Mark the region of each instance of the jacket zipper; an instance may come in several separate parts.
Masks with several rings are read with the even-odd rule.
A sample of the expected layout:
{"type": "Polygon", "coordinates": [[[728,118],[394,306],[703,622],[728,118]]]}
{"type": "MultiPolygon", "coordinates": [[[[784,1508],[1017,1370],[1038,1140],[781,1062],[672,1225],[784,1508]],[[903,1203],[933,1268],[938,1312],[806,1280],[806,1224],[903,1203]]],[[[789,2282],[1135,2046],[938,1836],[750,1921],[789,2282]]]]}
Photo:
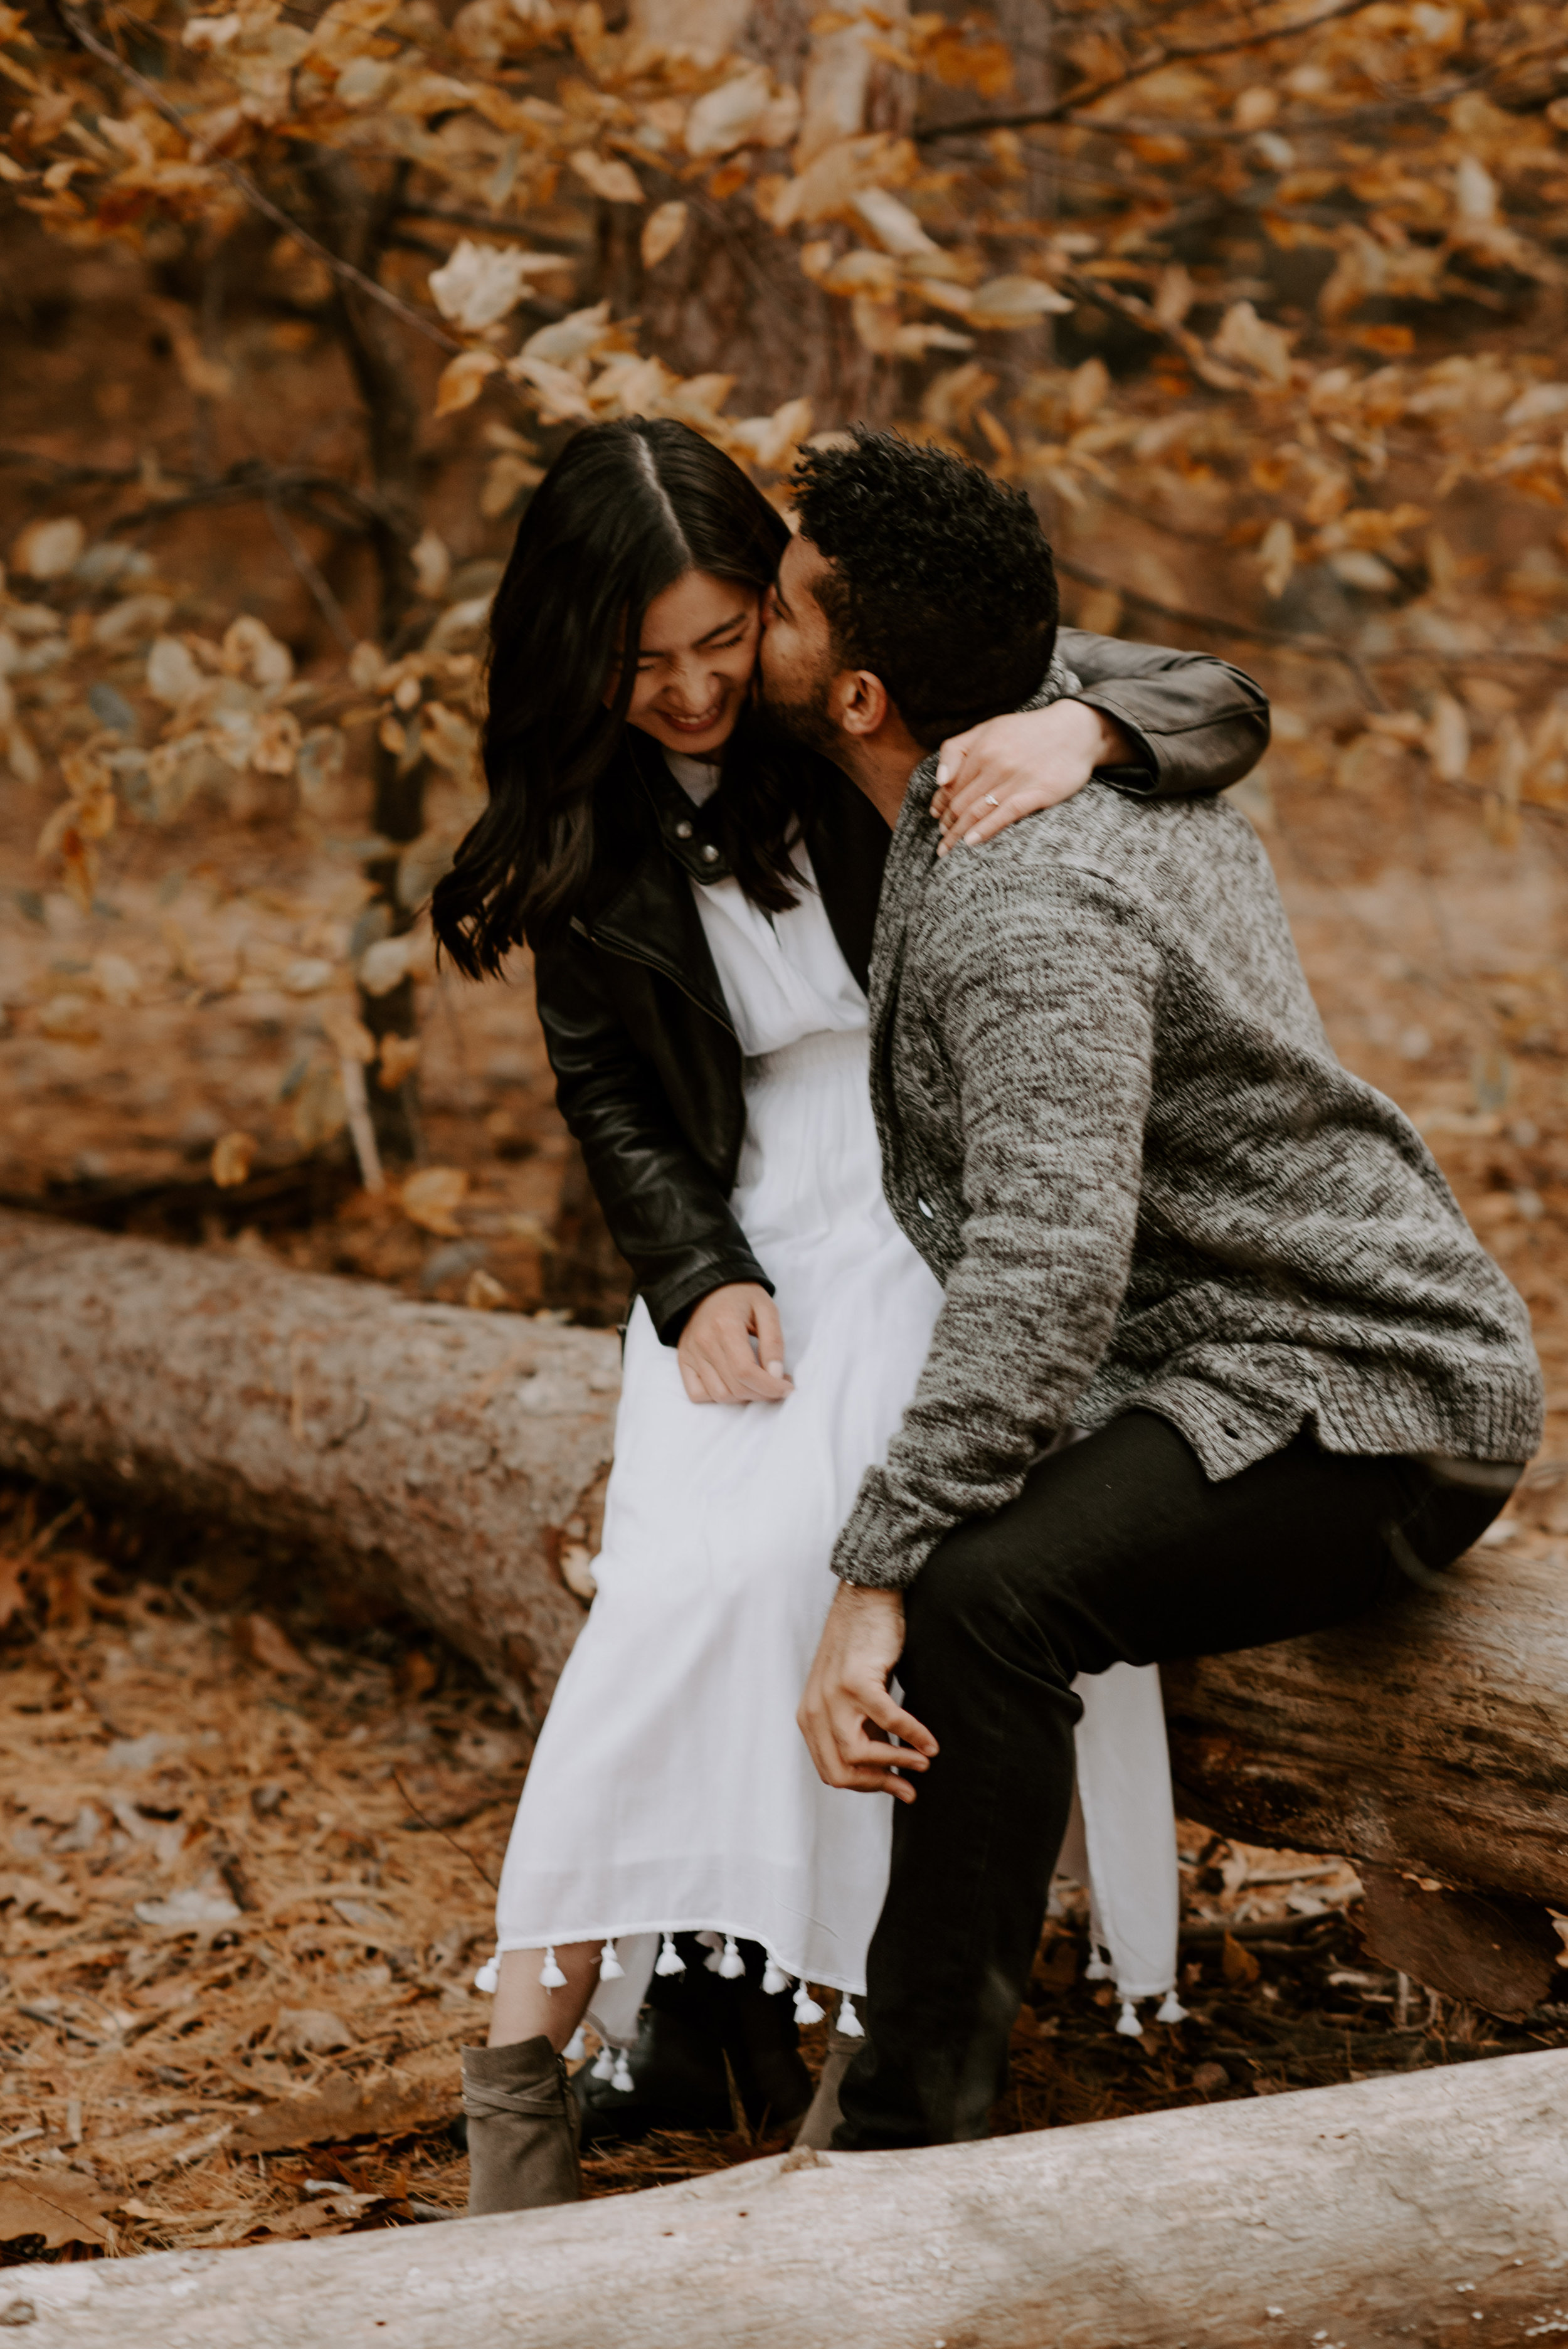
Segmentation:
{"type": "Polygon", "coordinates": [[[647,968],[666,978],[699,1009],[723,1028],[738,1045],[738,1038],[733,1024],[694,992],[673,966],[632,947],[611,943],[600,934],[589,931],[580,920],[574,917],[571,924],[587,941],[602,950],[647,968]]]}

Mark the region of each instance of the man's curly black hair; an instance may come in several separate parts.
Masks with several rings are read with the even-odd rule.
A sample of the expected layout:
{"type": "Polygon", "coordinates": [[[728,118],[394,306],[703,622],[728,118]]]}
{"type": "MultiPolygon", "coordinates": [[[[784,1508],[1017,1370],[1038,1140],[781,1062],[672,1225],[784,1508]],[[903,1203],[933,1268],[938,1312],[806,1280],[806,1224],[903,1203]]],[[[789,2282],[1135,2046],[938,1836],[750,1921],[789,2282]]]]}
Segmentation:
{"type": "Polygon", "coordinates": [[[802,533],[834,566],[815,586],[838,658],[845,667],[869,670],[882,682],[910,733],[926,748],[987,718],[1018,708],[1038,688],[1048,667],[1058,626],[1058,598],[1050,549],[1027,498],[949,451],[861,425],[847,444],[804,451],[792,483],[802,533]]]}

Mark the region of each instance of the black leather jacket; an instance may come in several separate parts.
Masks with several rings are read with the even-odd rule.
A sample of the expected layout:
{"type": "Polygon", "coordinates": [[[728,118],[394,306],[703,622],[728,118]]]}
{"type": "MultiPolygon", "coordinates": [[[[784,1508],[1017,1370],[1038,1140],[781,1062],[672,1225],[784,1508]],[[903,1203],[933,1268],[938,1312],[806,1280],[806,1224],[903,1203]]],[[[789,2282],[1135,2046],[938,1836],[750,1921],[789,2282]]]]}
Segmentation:
{"type": "MultiPolygon", "coordinates": [[[[744,1132],[743,1061],[688,882],[720,878],[727,869],[702,816],[667,771],[655,745],[639,737],[638,753],[616,760],[597,788],[594,866],[584,901],[562,940],[536,957],[537,1003],[563,1118],[579,1143],[610,1229],[665,1343],[675,1343],[690,1309],[716,1287],[743,1280],[771,1286],[727,1205],[744,1132]]],[[[1140,765],[1107,771],[1103,780],[1147,796],[1186,796],[1224,789],[1252,769],[1269,740],[1268,702],[1243,673],[1215,658],[1062,630],[1057,652],[1082,684],[1078,698],[1112,717],[1139,748],[1140,765]]],[[[826,911],[850,968],[865,987],[889,828],[850,781],[822,761],[816,811],[803,832],[826,911]]]]}

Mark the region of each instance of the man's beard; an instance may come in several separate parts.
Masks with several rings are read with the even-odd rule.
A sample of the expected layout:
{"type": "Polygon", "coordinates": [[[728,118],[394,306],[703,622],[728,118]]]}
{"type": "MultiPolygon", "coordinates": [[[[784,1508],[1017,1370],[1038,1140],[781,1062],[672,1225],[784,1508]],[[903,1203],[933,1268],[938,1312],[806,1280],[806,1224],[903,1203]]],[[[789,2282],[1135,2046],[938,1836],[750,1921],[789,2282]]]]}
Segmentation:
{"type": "Polygon", "coordinates": [[[829,707],[829,686],[826,678],[813,682],[807,693],[798,698],[786,698],[769,688],[759,674],[757,697],[758,709],[768,724],[790,739],[836,761],[842,748],[841,739],[830,718],[829,707]]]}

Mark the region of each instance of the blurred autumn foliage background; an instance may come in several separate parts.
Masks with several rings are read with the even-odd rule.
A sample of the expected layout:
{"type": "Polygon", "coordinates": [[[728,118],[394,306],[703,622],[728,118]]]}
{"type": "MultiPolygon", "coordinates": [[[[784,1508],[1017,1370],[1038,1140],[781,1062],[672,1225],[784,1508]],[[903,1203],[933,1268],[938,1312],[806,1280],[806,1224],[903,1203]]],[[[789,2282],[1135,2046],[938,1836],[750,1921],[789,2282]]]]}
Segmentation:
{"type": "Polygon", "coordinates": [[[253,1],[203,13],[173,0],[38,0],[0,11],[4,536],[0,716],[5,777],[0,963],[7,1103],[0,1189],[111,1223],[267,1249],[484,1302],[614,1313],[620,1278],[551,1106],[526,986],[471,991],[437,975],[421,906],[474,811],[485,615],[513,522],[543,465],[582,419],[643,411],[686,418],[780,496],[798,445],[860,416],[941,438],[1026,485],[1041,504],[1080,623],[1208,646],[1257,667],[1277,699],[1275,749],[1243,797],[1269,836],[1342,1049],[1446,1133],[1520,1247],[1538,1247],[1552,1183],[1560,1020],[1558,864],[1568,789],[1567,384],[1562,259],[1568,226],[1568,26],[1553,6],[1446,0],[903,7],[776,0],[253,1]]]}

